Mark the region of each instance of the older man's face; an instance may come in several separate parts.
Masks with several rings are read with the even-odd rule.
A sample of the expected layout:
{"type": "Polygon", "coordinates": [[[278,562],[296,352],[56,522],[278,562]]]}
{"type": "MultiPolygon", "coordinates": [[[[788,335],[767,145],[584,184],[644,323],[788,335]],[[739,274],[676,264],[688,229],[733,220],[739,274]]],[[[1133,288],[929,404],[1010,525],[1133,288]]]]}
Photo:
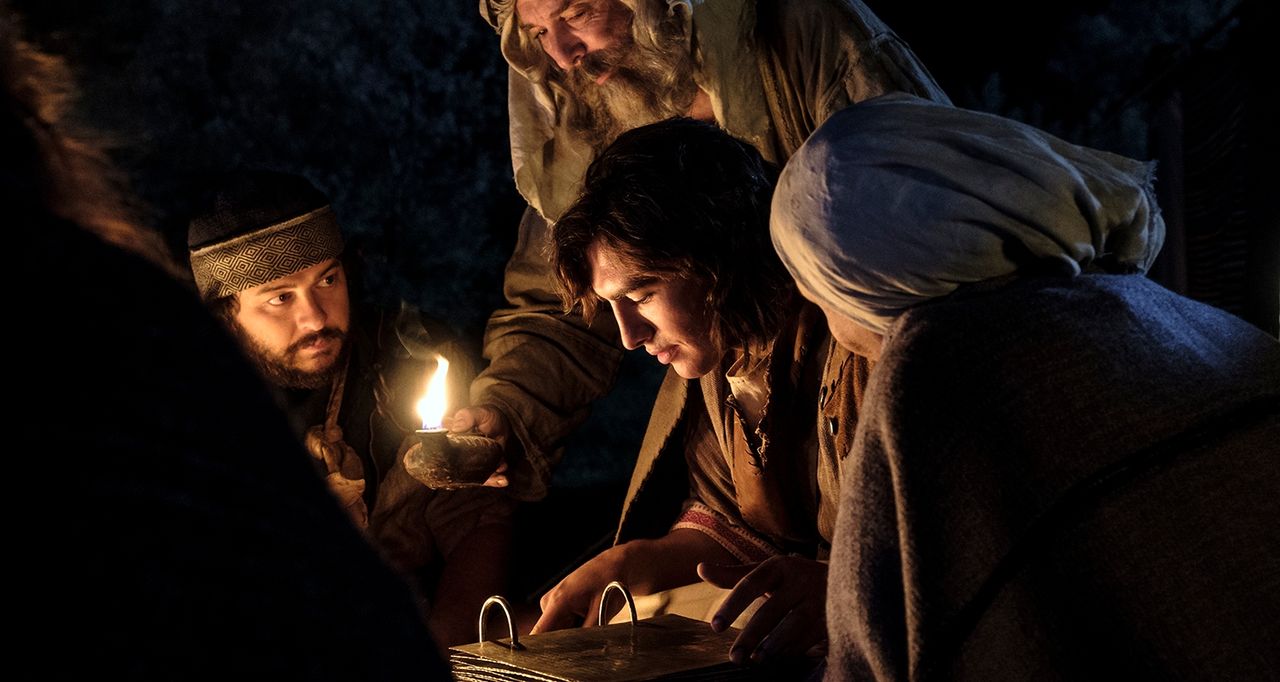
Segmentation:
{"type": "Polygon", "coordinates": [[[588,77],[601,85],[612,76],[613,67],[631,47],[630,32],[632,12],[618,0],[517,0],[516,10],[521,29],[536,41],[561,70],[568,72],[578,69],[586,69],[588,77]]]}
{"type": "Polygon", "coordinates": [[[294,388],[317,388],[326,384],[331,377],[344,350],[350,315],[348,292],[344,271],[339,260],[331,259],[287,276],[238,293],[239,305],[234,318],[237,333],[250,356],[273,384],[294,388]]]}

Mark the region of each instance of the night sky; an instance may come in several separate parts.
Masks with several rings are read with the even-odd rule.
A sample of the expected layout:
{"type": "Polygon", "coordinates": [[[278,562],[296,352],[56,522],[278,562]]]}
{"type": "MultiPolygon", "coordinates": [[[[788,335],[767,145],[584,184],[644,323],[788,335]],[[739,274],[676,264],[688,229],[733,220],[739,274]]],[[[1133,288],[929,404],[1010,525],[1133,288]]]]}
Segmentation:
{"type": "MultiPolygon", "coordinates": [[[[112,140],[113,153],[175,249],[185,246],[185,222],[213,176],[236,168],[263,167],[304,174],[330,196],[345,230],[365,256],[368,295],[385,303],[402,296],[448,322],[477,344],[487,314],[501,302],[501,271],[513,244],[521,203],[511,181],[506,135],[505,72],[494,33],[479,17],[476,0],[309,0],[118,0],[96,3],[62,0],[26,0],[12,3],[25,14],[36,42],[69,57],[81,77],[85,118],[112,140]]],[[[1240,0],[1075,0],[960,2],[953,0],[867,0],[914,48],[958,105],[1003,114],[1038,125],[1070,140],[1136,156],[1148,156],[1149,86],[1204,47],[1223,41],[1236,24],[1222,21],[1240,0]]],[[[586,479],[619,479],[627,474],[658,374],[638,358],[625,369],[631,388],[613,399],[577,441],[612,456],[579,456],[567,469],[586,479]]]]}

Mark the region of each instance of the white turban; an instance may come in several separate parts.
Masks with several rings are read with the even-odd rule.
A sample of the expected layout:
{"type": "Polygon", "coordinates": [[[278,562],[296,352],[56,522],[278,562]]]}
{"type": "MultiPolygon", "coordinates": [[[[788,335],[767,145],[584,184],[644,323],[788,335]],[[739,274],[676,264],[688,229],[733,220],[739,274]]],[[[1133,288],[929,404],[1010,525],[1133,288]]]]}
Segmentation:
{"type": "Polygon", "coordinates": [[[837,113],[815,132],[786,165],[773,199],[771,225],[773,244],[792,276],[822,304],[873,331],[883,334],[898,315],[912,306],[949,294],[961,285],[1009,275],[1051,261],[1074,275],[1091,266],[1111,272],[1145,272],[1163,242],[1164,228],[1151,186],[1153,166],[1117,155],[1072,145],[1030,126],[996,116],[941,105],[908,95],[894,94],[863,102],[837,113]]]}

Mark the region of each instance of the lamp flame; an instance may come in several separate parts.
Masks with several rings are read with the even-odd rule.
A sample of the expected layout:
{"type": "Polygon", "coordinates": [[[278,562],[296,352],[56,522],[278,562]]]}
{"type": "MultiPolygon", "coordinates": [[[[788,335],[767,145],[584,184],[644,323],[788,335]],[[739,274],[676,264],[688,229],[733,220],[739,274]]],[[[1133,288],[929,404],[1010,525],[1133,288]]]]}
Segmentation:
{"type": "Polygon", "coordinates": [[[446,410],[447,388],[446,380],[449,366],[449,362],[443,356],[437,356],[437,367],[428,379],[425,395],[417,404],[416,409],[422,421],[422,430],[437,430],[443,428],[443,420],[446,410]]]}

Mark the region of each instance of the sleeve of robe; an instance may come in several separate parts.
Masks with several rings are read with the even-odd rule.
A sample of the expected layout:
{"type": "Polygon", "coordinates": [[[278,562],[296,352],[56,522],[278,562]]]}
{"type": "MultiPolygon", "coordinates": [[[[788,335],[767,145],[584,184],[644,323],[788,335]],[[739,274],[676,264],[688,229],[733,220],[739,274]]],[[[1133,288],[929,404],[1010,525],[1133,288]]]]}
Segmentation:
{"type": "Polygon", "coordinates": [[[535,500],[544,496],[564,438],[585,420],[591,403],[612,388],[622,355],[614,322],[610,314],[597,315],[589,325],[579,315],[563,313],[553,273],[545,253],[549,228],[533,208],[527,208],[522,219],[517,247],[505,273],[504,293],[510,305],[495,312],[490,319],[484,337],[484,357],[490,363],[471,386],[471,403],[496,407],[507,417],[517,443],[509,463],[510,494],[520,499],[535,500]]]}
{"type": "Polygon", "coordinates": [[[445,491],[429,489],[407,473],[402,455],[414,441],[411,431],[417,427],[416,400],[424,389],[428,372],[435,371],[434,359],[438,354],[448,360],[448,406],[466,405],[465,394],[475,376],[474,352],[457,339],[446,326],[403,303],[390,329],[383,329],[385,348],[380,351],[381,407],[396,425],[396,432],[405,435],[391,462],[378,462],[384,471],[370,525],[370,532],[376,539],[386,558],[403,573],[409,574],[442,559],[446,561],[455,548],[470,534],[485,526],[494,525],[509,526],[514,504],[505,490],[487,487],[445,491]]]}
{"type": "MultiPolygon", "coordinates": [[[[778,554],[778,549],[746,524],[739,511],[731,474],[718,440],[708,421],[706,410],[699,405],[690,405],[689,413],[696,416],[688,420],[686,427],[685,445],[689,476],[689,495],[680,516],[673,525],[673,529],[685,528],[699,531],[710,537],[743,563],[757,562],[778,554]]],[[[701,401],[700,396],[692,399],[701,401]]]]}
{"type": "Polygon", "coordinates": [[[905,92],[943,103],[951,102],[909,46],[859,0],[771,0],[757,4],[757,35],[761,43],[772,47],[760,52],[761,68],[771,113],[788,156],[832,114],[850,105],[891,92],[905,92]]]}

